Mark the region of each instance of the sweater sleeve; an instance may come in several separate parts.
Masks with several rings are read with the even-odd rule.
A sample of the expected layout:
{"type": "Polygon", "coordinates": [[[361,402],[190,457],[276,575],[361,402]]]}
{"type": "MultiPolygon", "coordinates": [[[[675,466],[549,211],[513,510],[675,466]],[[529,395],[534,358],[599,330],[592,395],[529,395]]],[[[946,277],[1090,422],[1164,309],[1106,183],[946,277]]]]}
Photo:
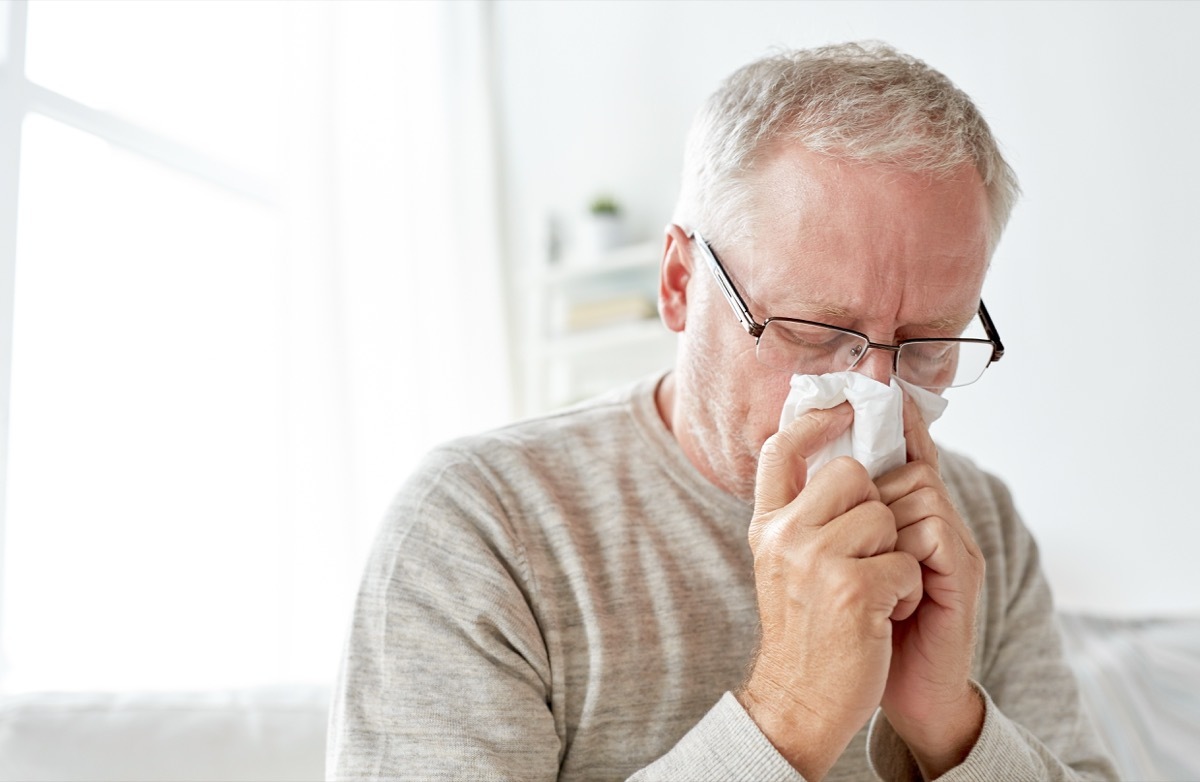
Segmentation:
{"type": "MultiPolygon", "coordinates": [[[[359,590],[331,709],[325,772],[329,780],[557,780],[569,745],[570,729],[555,710],[551,661],[537,605],[553,596],[539,595],[526,551],[485,469],[476,465],[468,454],[434,453],[407,483],[387,513],[368,560],[359,590]]],[[[803,778],[782,758],[730,693],[726,693],[669,751],[632,776],[632,780],[803,782],[803,778]]],[[[612,778],[591,768],[588,778],[612,778]]]]}
{"type": "MultiPolygon", "coordinates": [[[[947,782],[970,782],[996,779],[1041,781],[1117,779],[1116,773],[1082,707],[1075,679],[1064,657],[1049,586],[1041,569],[1036,542],[1018,517],[1006,488],[999,480],[959,461],[947,478],[955,478],[961,492],[958,500],[987,558],[987,582],[981,604],[981,654],[977,655],[976,687],[985,699],[985,721],[978,741],[963,763],[938,778],[947,782]]],[[[869,762],[884,781],[922,779],[914,758],[879,711],[871,722],[868,741],[869,762]]]]}
{"type": "Polygon", "coordinates": [[[556,780],[562,743],[548,703],[550,685],[548,656],[534,616],[526,565],[522,550],[505,521],[503,509],[468,459],[434,453],[410,480],[388,512],[364,571],[331,710],[325,774],[329,779],[556,780]]]}
{"type": "Polygon", "coordinates": [[[804,782],[804,778],[780,755],[732,694],[727,692],[699,723],[690,731],[664,756],[632,776],[628,782],[773,782],[804,782]]]}

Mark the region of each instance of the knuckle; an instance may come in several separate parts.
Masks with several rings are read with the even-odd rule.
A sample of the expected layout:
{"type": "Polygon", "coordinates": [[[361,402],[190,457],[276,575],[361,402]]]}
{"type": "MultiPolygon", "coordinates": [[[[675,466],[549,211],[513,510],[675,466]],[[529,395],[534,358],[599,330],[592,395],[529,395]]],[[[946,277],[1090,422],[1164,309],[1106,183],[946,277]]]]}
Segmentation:
{"type": "Polygon", "coordinates": [[[787,430],[780,430],[766,439],[760,451],[760,464],[772,465],[784,460],[790,451],[790,436],[787,430]]]}
{"type": "Polygon", "coordinates": [[[908,562],[904,573],[906,577],[905,585],[910,589],[920,589],[923,583],[923,576],[921,564],[914,556],[908,554],[908,562]]]}
{"type": "Polygon", "coordinates": [[[948,509],[942,493],[939,489],[928,485],[917,485],[919,486],[908,495],[911,506],[908,513],[915,513],[918,518],[943,517],[948,509]]]}
{"type": "Polygon", "coordinates": [[[822,528],[805,541],[805,545],[797,549],[797,554],[806,558],[810,557],[823,558],[836,555],[837,543],[835,536],[829,534],[828,528],[822,528]]]}
{"type": "Polygon", "coordinates": [[[857,460],[849,456],[840,456],[830,461],[826,468],[833,470],[840,480],[857,484],[864,484],[870,482],[870,477],[865,467],[857,460]]]}
{"type": "Polygon", "coordinates": [[[864,532],[870,532],[881,536],[888,545],[894,546],[898,535],[895,516],[891,509],[881,501],[873,499],[865,501],[858,506],[859,512],[864,518],[864,532]]]}
{"type": "Polygon", "coordinates": [[[953,535],[954,530],[951,524],[942,516],[930,513],[919,523],[922,530],[928,535],[935,539],[944,539],[953,535]]]}
{"type": "Polygon", "coordinates": [[[921,484],[928,486],[934,485],[940,480],[940,476],[936,467],[929,462],[925,461],[914,462],[917,477],[921,484]]]}
{"type": "Polygon", "coordinates": [[[840,567],[832,570],[828,577],[828,586],[831,603],[839,610],[847,610],[856,608],[863,605],[868,595],[868,580],[862,577],[860,573],[847,567],[840,567]]]}
{"type": "Polygon", "coordinates": [[[890,522],[894,521],[894,514],[890,507],[879,499],[870,499],[862,502],[859,507],[872,516],[884,521],[890,522]]]}
{"type": "Polygon", "coordinates": [[[750,543],[753,555],[757,558],[761,556],[768,556],[781,549],[786,550],[788,542],[784,539],[785,525],[777,518],[764,518],[760,523],[752,524],[749,533],[750,543]]]}
{"type": "Polygon", "coordinates": [[[910,552],[906,551],[899,552],[902,563],[902,570],[910,583],[920,583],[922,579],[922,575],[921,564],[917,557],[910,552]]]}

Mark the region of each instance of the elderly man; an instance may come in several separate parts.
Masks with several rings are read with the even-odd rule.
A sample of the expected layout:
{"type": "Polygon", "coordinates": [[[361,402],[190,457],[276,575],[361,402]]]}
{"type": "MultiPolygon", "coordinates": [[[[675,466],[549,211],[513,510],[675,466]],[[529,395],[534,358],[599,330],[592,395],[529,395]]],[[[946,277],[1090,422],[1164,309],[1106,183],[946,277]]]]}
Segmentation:
{"type": "Polygon", "coordinates": [[[680,338],[675,370],[567,411],[445,445],[429,456],[389,511],[364,576],[331,723],[328,774],[335,779],[698,780],[1105,779],[1114,775],[1084,716],[1062,655],[1035,546],[1001,484],[964,458],[936,449],[916,401],[974,380],[1003,349],[979,296],[988,263],[1016,196],[1016,183],[976,107],[941,74],[882,45],[848,45],[772,56],[737,71],[704,106],[689,137],[680,202],[667,232],[660,281],[661,318],[680,338]],[[875,476],[845,456],[809,470],[814,456],[858,421],[867,430],[878,423],[842,404],[780,420],[795,380],[837,373],[904,387],[900,465],[875,476]],[[961,338],[977,316],[986,336],[961,338]]]}

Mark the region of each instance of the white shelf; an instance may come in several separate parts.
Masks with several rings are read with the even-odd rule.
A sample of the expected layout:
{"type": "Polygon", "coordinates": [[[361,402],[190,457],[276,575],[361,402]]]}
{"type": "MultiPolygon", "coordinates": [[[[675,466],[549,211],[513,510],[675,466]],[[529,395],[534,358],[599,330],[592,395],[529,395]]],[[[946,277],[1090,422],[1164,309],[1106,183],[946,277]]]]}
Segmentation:
{"type": "Polygon", "coordinates": [[[529,415],[541,413],[632,380],[669,364],[674,354],[675,337],[657,317],[622,319],[573,332],[564,327],[588,308],[597,304],[602,312],[606,303],[614,303],[614,312],[621,313],[621,302],[644,300],[651,311],[657,296],[661,243],[651,241],[627,246],[597,257],[566,259],[552,266],[540,259],[529,267],[524,343],[522,353],[525,389],[522,413],[529,415]]]}
{"type": "Polygon", "coordinates": [[[657,242],[647,242],[620,248],[607,255],[574,260],[568,259],[556,265],[547,267],[540,282],[547,285],[557,285],[616,273],[657,267],[660,248],[657,242]]]}
{"type": "Polygon", "coordinates": [[[635,347],[642,343],[666,337],[671,333],[658,318],[654,318],[600,327],[569,333],[546,339],[535,353],[537,357],[543,359],[559,359],[576,357],[582,354],[596,351],[624,347],[635,347]]]}

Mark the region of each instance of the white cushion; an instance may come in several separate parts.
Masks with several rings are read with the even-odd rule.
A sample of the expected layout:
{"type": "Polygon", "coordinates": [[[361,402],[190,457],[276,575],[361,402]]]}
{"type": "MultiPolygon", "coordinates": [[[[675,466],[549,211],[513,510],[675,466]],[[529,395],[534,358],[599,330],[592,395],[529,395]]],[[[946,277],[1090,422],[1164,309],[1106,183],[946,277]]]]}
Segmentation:
{"type": "Polygon", "coordinates": [[[158,780],[163,782],[243,780],[322,780],[329,691],[321,687],[285,687],[208,693],[85,694],[45,694],[10,696],[0,700],[0,781],[158,780]]]}
{"type": "MultiPolygon", "coordinates": [[[[0,699],[0,782],[120,780],[244,782],[322,779],[329,690],[321,687],[282,687],[210,693],[117,694],[48,694],[13,696],[0,699]]],[[[1113,754],[1123,779],[1200,780],[1200,623],[1200,619],[1132,620],[1061,614],[1066,656],[1079,679],[1084,703],[1113,754]]]]}
{"type": "Polygon", "coordinates": [[[1066,655],[1079,681],[1083,703],[1116,762],[1121,780],[1200,780],[1200,618],[1140,619],[1089,616],[1061,613],[1060,618],[1066,655]]]}

